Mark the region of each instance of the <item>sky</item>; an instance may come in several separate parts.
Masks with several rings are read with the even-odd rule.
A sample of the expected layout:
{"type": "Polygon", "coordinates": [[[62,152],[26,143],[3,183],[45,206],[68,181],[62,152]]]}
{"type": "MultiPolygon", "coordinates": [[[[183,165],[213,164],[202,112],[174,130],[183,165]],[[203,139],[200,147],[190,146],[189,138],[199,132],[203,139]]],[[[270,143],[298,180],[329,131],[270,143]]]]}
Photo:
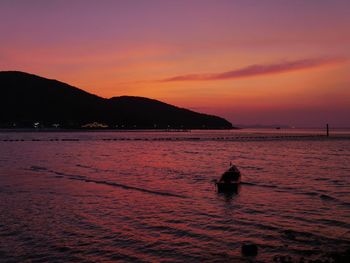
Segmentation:
{"type": "Polygon", "coordinates": [[[59,80],[106,98],[123,95],[142,96],[156,99],[200,112],[219,115],[236,124],[290,125],[297,127],[320,127],[328,123],[334,127],[350,127],[350,1],[333,0],[275,1],[263,0],[147,0],[93,0],[21,0],[0,0],[0,70],[17,70],[59,80]]]}

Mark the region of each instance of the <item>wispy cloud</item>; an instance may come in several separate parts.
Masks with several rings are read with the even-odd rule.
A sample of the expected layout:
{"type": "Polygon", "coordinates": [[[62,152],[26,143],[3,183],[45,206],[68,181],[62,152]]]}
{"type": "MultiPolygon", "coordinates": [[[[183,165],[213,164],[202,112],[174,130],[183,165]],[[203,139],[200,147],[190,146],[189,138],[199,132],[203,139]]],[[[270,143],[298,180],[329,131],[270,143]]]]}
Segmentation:
{"type": "Polygon", "coordinates": [[[233,79],[244,78],[263,75],[282,73],[292,71],[314,68],[332,64],[340,63],[345,61],[345,58],[315,58],[281,62],[282,63],[266,64],[256,64],[245,67],[239,69],[218,73],[196,74],[180,75],[160,80],[162,82],[187,81],[203,81],[218,80],[233,79]]]}

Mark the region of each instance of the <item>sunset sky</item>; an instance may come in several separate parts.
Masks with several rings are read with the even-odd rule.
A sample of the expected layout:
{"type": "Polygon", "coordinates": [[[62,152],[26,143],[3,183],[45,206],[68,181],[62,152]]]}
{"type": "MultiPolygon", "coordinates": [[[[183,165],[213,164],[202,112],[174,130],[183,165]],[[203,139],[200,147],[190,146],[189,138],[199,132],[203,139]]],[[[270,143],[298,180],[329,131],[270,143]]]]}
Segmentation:
{"type": "Polygon", "coordinates": [[[62,81],[106,98],[123,95],[144,96],[209,114],[216,114],[226,118],[234,124],[286,124],[301,127],[323,126],[326,122],[333,126],[350,127],[350,1],[323,0],[285,1],[217,0],[151,1],[77,0],[73,1],[59,0],[0,0],[0,70],[19,70],[62,81]]]}

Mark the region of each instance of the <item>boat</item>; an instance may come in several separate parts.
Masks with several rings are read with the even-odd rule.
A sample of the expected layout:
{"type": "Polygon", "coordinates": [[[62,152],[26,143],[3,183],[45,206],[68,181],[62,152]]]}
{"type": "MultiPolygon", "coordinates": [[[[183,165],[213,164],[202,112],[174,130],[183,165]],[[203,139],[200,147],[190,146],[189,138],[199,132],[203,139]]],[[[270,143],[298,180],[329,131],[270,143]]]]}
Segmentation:
{"type": "Polygon", "coordinates": [[[239,170],[236,166],[231,164],[229,169],[223,173],[219,181],[215,181],[218,192],[235,192],[237,191],[241,181],[241,174],[239,170]]]}

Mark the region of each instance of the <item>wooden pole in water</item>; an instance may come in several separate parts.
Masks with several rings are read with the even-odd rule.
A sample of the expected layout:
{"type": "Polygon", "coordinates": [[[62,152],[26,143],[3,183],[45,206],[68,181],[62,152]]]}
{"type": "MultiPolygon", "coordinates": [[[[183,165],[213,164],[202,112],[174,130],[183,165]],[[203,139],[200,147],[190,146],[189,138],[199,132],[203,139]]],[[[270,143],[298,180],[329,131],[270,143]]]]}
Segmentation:
{"type": "Polygon", "coordinates": [[[327,133],[327,137],[329,137],[329,125],[327,123],[326,127],[327,133]]]}

